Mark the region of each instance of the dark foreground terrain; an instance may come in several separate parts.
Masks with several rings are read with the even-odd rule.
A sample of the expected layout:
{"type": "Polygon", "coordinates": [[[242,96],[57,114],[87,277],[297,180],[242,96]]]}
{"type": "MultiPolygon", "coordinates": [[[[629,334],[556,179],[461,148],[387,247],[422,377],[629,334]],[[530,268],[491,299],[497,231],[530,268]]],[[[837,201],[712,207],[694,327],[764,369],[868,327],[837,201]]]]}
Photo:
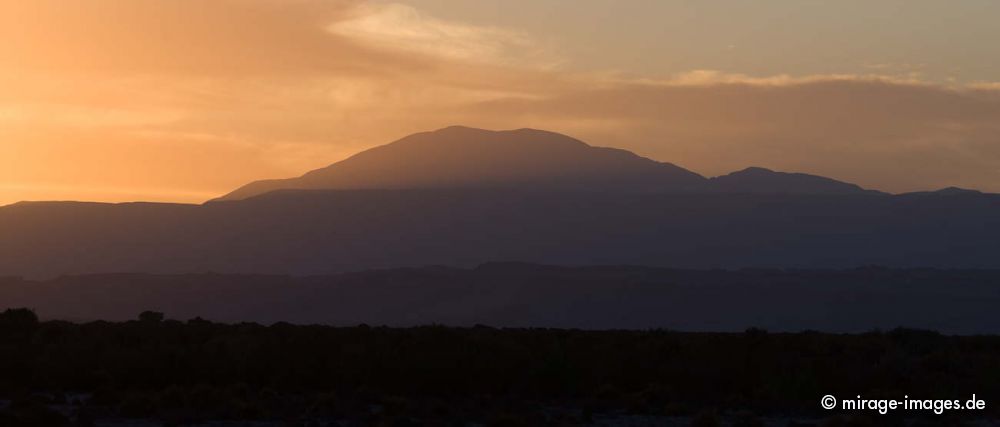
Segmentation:
{"type": "Polygon", "coordinates": [[[686,331],[740,332],[753,326],[776,332],[818,331],[860,333],[876,329],[889,330],[899,327],[940,331],[949,334],[1000,334],[1000,270],[894,269],[873,267],[839,270],[750,269],[746,270],[690,270],[623,266],[565,267],[512,263],[492,263],[473,268],[426,267],[379,270],[319,276],[191,274],[179,275],[121,274],[70,276],[40,281],[0,277],[0,308],[31,307],[44,318],[76,321],[132,319],[143,310],[164,312],[181,319],[201,317],[212,321],[309,324],[354,326],[362,323],[403,327],[436,324],[451,326],[539,327],[597,329],[638,329],[661,328],[686,331]]]}
{"type": "Polygon", "coordinates": [[[390,425],[714,425],[986,425],[998,415],[995,397],[1000,393],[1000,336],[948,336],[910,329],[839,336],[814,332],[770,333],[756,328],[738,333],[685,333],[662,330],[628,331],[422,327],[399,329],[366,326],[344,327],[212,323],[204,320],[164,320],[160,313],[145,312],[136,321],[76,323],[57,321],[39,322],[32,311],[20,309],[0,313],[0,425],[177,425],[226,421],[230,425],[390,425]],[[968,399],[974,393],[987,404],[984,411],[897,411],[893,412],[821,410],[820,399],[825,395],[885,398],[968,399]]]}

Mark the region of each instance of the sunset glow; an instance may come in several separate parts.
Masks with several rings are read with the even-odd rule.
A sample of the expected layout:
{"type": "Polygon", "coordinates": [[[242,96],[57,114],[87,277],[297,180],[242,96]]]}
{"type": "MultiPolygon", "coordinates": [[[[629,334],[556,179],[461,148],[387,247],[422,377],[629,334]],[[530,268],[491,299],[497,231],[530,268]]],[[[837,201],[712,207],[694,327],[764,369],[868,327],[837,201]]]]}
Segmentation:
{"type": "Polygon", "coordinates": [[[538,128],[565,133],[595,145],[620,147],[712,177],[751,165],[819,174],[894,193],[957,186],[1000,192],[1000,72],[999,29],[991,20],[1000,14],[996,2],[808,2],[774,2],[753,6],[716,2],[634,2],[586,1],[567,11],[565,2],[433,1],[381,2],[309,0],[94,0],[85,2],[0,0],[0,205],[25,200],[163,201],[204,202],[252,180],[295,176],[409,134],[457,124],[493,129],[538,128]]]}

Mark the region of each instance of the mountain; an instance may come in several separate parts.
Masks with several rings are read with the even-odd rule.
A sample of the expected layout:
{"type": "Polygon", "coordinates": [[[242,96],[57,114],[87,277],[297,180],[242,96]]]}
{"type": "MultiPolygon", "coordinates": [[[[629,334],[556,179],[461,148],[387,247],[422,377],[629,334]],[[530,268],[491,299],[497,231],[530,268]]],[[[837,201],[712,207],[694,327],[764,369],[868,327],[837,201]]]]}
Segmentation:
{"type": "Polygon", "coordinates": [[[155,204],[23,203],[0,208],[0,274],[45,278],[66,274],[118,272],[183,273],[205,272],[310,275],[379,268],[434,265],[468,267],[495,260],[565,265],[639,265],[688,268],[790,267],[799,268],[850,268],[862,265],[909,267],[1000,268],[1000,195],[972,193],[935,197],[847,195],[679,193],[547,192],[511,189],[444,189],[436,190],[282,190],[243,200],[193,205],[155,204]]]}
{"type": "Polygon", "coordinates": [[[947,187],[939,190],[931,191],[923,191],[904,193],[903,195],[910,197],[938,197],[959,196],[982,195],[983,193],[977,190],[966,189],[955,187],[947,187]]]}
{"type": "Polygon", "coordinates": [[[715,191],[727,193],[761,193],[796,194],[883,194],[877,191],[866,190],[857,185],[843,182],[824,177],[800,173],[794,173],[778,172],[758,167],[750,167],[743,170],[710,179],[710,187],[715,191]]]}
{"type": "Polygon", "coordinates": [[[392,143],[364,151],[327,167],[309,172],[297,178],[253,182],[224,196],[219,200],[238,200],[281,189],[424,189],[457,188],[529,189],[632,192],[689,191],[702,189],[707,181],[704,177],[672,164],[654,161],[624,150],[591,146],[567,136],[547,131],[528,129],[493,131],[456,126],[435,131],[414,134],[392,143]]]}
{"type": "Polygon", "coordinates": [[[240,200],[278,190],[417,189],[530,189],[536,191],[567,191],[639,193],[723,192],[793,194],[856,194],[875,193],[854,185],[812,175],[775,172],[760,168],[751,168],[725,176],[709,179],[670,163],[658,162],[624,150],[591,146],[573,138],[553,132],[530,129],[495,131],[456,126],[415,134],[392,143],[364,151],[327,167],[309,172],[298,178],[256,181],[229,193],[217,200],[240,200]]]}
{"type": "Polygon", "coordinates": [[[835,268],[862,266],[1000,268],[1000,195],[950,189],[937,192],[890,195],[821,177],[751,168],[711,180],[668,163],[656,162],[622,150],[593,147],[562,134],[527,129],[497,132],[457,127],[412,135],[294,179],[253,183],[215,202],[198,205],[143,203],[108,204],[63,202],[21,203],[0,208],[0,274],[36,277],[109,272],[184,273],[323,274],[377,268],[434,265],[465,267],[498,260],[571,265],[619,264],[695,268],[780,267],[835,268]]]}

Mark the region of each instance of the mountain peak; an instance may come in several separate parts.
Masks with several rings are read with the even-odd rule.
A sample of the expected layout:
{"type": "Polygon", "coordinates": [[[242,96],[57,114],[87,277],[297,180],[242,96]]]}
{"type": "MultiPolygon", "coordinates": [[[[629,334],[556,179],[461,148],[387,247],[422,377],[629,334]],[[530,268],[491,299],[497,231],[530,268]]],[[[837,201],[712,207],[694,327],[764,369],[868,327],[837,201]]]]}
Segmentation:
{"type": "Polygon", "coordinates": [[[709,179],[670,163],[655,161],[621,149],[592,146],[572,137],[554,132],[536,129],[490,130],[457,125],[413,134],[391,143],[360,152],[349,158],[295,178],[254,182],[225,196],[219,200],[240,200],[279,190],[450,189],[516,189],[536,191],[556,190],[561,191],[635,193],[705,192],[716,193],[796,194],[850,195],[857,194],[882,194],[856,185],[810,174],[780,172],[757,166],[709,179]]]}
{"type": "Polygon", "coordinates": [[[307,173],[297,178],[254,182],[225,196],[221,200],[244,199],[280,189],[417,189],[470,188],[634,192],[684,191],[699,189],[707,181],[704,177],[669,163],[658,162],[624,150],[591,146],[577,139],[558,133],[528,128],[496,131],[460,126],[451,126],[433,131],[417,133],[388,144],[364,151],[340,162],[307,173]]]}
{"type": "Polygon", "coordinates": [[[931,191],[922,191],[912,192],[901,194],[904,196],[958,196],[981,195],[985,193],[977,190],[968,189],[952,186],[940,189],[931,191]]]}
{"type": "Polygon", "coordinates": [[[525,127],[525,128],[498,130],[479,128],[461,125],[452,125],[429,131],[415,133],[414,135],[432,133],[430,134],[451,133],[480,134],[507,134],[516,133],[527,134],[556,135],[565,138],[574,139],[566,135],[555,132],[539,129],[525,127]]]}
{"type": "Polygon", "coordinates": [[[983,193],[977,190],[968,189],[952,186],[935,191],[934,193],[943,195],[964,194],[981,194],[983,193]]]}
{"type": "Polygon", "coordinates": [[[864,189],[857,185],[819,176],[801,173],[778,172],[766,168],[753,166],[726,175],[715,177],[710,180],[714,190],[721,192],[744,193],[804,194],[825,194],[830,195],[853,194],[881,194],[876,191],[864,189]]]}
{"type": "Polygon", "coordinates": [[[751,166],[744,169],[731,173],[730,175],[739,174],[744,174],[742,175],[750,174],[754,174],[761,175],[777,173],[773,170],[766,168],[755,166],[751,166]]]}

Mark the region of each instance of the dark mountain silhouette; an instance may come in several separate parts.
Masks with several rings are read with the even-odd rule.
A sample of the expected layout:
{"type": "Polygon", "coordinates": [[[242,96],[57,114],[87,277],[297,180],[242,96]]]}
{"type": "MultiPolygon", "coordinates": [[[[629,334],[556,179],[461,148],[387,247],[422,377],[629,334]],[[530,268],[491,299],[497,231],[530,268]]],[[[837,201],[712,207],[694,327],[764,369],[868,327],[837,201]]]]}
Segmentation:
{"type": "Polygon", "coordinates": [[[593,147],[559,134],[527,129],[497,132],[455,127],[410,136],[292,180],[255,183],[226,196],[226,200],[200,205],[140,203],[112,204],[67,202],[21,203],[0,208],[0,274],[36,277],[102,272],[321,274],[373,268],[432,265],[471,266],[495,260],[573,265],[622,264],[691,268],[742,267],[850,267],[873,264],[901,267],[1000,267],[1000,195],[955,189],[890,196],[821,177],[753,168],[711,179],[621,150],[593,147]]]}
{"type": "Polygon", "coordinates": [[[42,317],[75,320],[126,320],[147,309],[166,313],[173,318],[188,319],[196,316],[218,321],[271,323],[280,321],[307,324],[412,326],[432,323],[456,326],[543,327],[598,329],[633,329],[664,328],[689,331],[742,331],[751,326],[776,331],[799,331],[808,329],[835,332],[857,332],[905,327],[935,330],[950,334],[1000,333],[1000,317],[993,314],[1000,299],[1000,270],[901,270],[877,268],[838,270],[681,270],[617,266],[599,266],[574,268],[508,263],[490,263],[470,269],[438,267],[393,269],[308,277],[202,274],[172,275],[124,274],[72,276],[39,282],[0,278],[0,311],[7,307],[33,307],[42,317]]]}
{"type": "Polygon", "coordinates": [[[751,167],[746,169],[710,179],[710,186],[712,190],[726,193],[761,193],[794,194],[881,194],[877,191],[866,190],[857,185],[843,182],[824,177],[800,173],[792,173],[778,172],[758,167],[751,167]]]}
{"type": "Polygon", "coordinates": [[[320,274],[374,268],[432,265],[471,266],[494,261],[517,261],[570,265],[621,264],[694,268],[783,267],[854,267],[859,266],[1000,268],[1000,195],[984,194],[925,195],[679,194],[633,194],[513,190],[281,190],[250,199],[194,205],[157,204],[23,203],[0,208],[0,274],[38,277],[99,272],[320,274]]]}
{"type": "Polygon", "coordinates": [[[219,200],[239,200],[281,189],[441,189],[449,188],[540,189],[619,193],[714,192],[819,194],[859,194],[867,192],[858,186],[816,176],[775,172],[759,168],[752,168],[710,180],[673,164],[654,161],[624,150],[591,146],[570,137],[556,133],[531,129],[494,131],[455,126],[434,131],[415,134],[386,145],[367,150],[325,168],[312,171],[298,178],[257,181],[224,196],[219,200]]]}
{"type": "Polygon", "coordinates": [[[966,189],[955,187],[949,187],[934,191],[926,191],[906,193],[905,195],[910,197],[929,196],[959,196],[982,195],[983,193],[977,190],[966,189]]]}
{"type": "Polygon", "coordinates": [[[707,181],[702,176],[669,163],[656,162],[624,150],[590,146],[578,140],[556,133],[531,129],[492,131],[455,126],[434,131],[414,134],[389,144],[364,151],[328,167],[312,171],[298,178],[254,182],[220,198],[224,200],[243,199],[280,189],[426,189],[449,188],[541,188],[567,190],[647,192],[658,191],[689,191],[702,189],[707,181]]]}

